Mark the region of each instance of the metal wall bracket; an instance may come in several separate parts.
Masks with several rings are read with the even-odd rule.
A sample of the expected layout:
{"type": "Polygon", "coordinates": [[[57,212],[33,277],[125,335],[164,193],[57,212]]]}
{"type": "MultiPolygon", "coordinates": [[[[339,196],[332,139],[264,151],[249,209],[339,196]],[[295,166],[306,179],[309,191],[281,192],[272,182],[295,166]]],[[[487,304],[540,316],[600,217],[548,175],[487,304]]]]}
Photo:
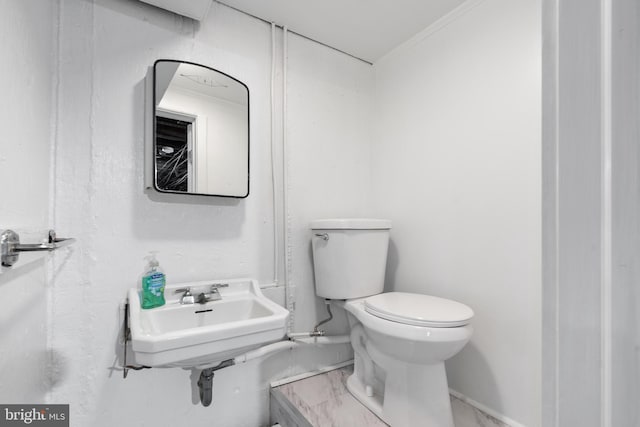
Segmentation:
{"type": "Polygon", "coordinates": [[[1,265],[5,267],[12,267],[18,260],[20,252],[45,251],[52,251],[71,244],[75,242],[75,238],[57,238],[54,230],[49,230],[48,237],[48,242],[36,244],[21,244],[20,239],[18,234],[12,230],[6,230],[0,234],[0,247],[1,265]]]}

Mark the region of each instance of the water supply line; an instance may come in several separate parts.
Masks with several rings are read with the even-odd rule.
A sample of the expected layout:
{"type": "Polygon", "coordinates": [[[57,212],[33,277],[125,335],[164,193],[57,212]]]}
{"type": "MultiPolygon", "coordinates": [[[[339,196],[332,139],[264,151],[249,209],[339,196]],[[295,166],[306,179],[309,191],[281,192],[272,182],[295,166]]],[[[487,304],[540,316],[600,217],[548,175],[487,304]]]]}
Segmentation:
{"type": "Polygon", "coordinates": [[[252,360],[266,357],[278,352],[295,348],[306,345],[319,345],[342,344],[350,343],[350,339],[349,335],[329,336],[313,336],[311,331],[307,337],[291,337],[290,340],[273,343],[248,352],[234,358],[235,364],[245,363],[252,360]]]}
{"type": "MultiPolygon", "coordinates": [[[[288,57],[288,30],[287,26],[282,26],[283,35],[282,50],[282,113],[281,117],[282,145],[282,232],[284,268],[283,276],[285,299],[285,307],[289,310],[290,314],[287,326],[287,332],[291,332],[294,324],[295,308],[295,299],[290,280],[291,276],[291,254],[289,202],[288,188],[289,184],[288,175],[287,120],[287,79],[288,57]]],[[[270,88],[271,106],[271,168],[273,213],[273,249],[274,253],[273,260],[273,283],[277,286],[280,282],[279,268],[280,264],[279,244],[280,234],[278,212],[278,184],[276,168],[277,150],[276,151],[277,123],[275,111],[277,107],[276,96],[276,65],[277,61],[276,36],[278,25],[271,21],[271,84],[270,88]]]]}
{"type": "MultiPolygon", "coordinates": [[[[246,363],[247,361],[268,356],[274,353],[294,348],[306,344],[320,345],[339,344],[351,343],[350,335],[325,336],[325,332],[318,329],[321,325],[330,321],[333,317],[330,306],[330,300],[325,300],[325,304],[329,315],[329,317],[321,321],[314,327],[313,331],[297,333],[287,333],[288,340],[274,343],[252,350],[234,358],[232,364],[246,363]]],[[[196,367],[199,369],[206,369],[210,367],[210,363],[196,367]]]]}
{"type": "Polygon", "coordinates": [[[267,357],[275,353],[305,345],[318,345],[345,344],[350,342],[350,335],[326,336],[318,336],[316,332],[308,332],[306,333],[299,333],[294,336],[288,336],[289,340],[269,344],[247,352],[234,358],[225,360],[214,365],[210,364],[199,365],[195,369],[202,369],[198,382],[199,392],[202,405],[206,407],[211,404],[213,396],[213,383],[214,372],[221,369],[232,366],[246,363],[249,361],[267,357]]]}
{"type": "Polygon", "coordinates": [[[321,321],[315,326],[313,330],[316,334],[322,332],[322,335],[324,335],[324,331],[321,331],[319,329],[320,326],[332,320],[333,316],[330,305],[330,301],[329,299],[325,299],[324,301],[329,317],[321,321]]]}
{"type": "MultiPolygon", "coordinates": [[[[256,349],[252,350],[221,363],[229,362],[225,367],[246,363],[251,360],[267,357],[275,353],[296,348],[301,346],[310,345],[321,345],[344,344],[350,343],[350,335],[320,336],[313,332],[307,332],[305,333],[298,333],[289,335],[287,340],[281,341],[266,345],[256,349]]],[[[216,364],[206,364],[200,365],[195,368],[203,370],[213,367],[217,367],[222,364],[216,362],[216,364]]]]}
{"type": "Polygon", "coordinates": [[[273,281],[276,287],[278,283],[279,255],[279,246],[278,242],[279,238],[277,199],[277,191],[276,160],[276,150],[275,146],[276,134],[276,123],[275,112],[276,108],[275,93],[276,63],[276,24],[272,22],[271,25],[271,83],[270,87],[271,109],[271,170],[272,188],[273,218],[273,281]]]}

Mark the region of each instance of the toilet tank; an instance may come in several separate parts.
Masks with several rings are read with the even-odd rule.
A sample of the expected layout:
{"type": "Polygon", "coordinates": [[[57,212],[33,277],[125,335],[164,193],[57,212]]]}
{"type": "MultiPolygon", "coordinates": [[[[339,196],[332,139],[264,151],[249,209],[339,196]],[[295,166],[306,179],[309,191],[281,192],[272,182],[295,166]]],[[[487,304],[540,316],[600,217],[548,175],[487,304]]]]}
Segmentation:
{"type": "Polygon", "coordinates": [[[364,297],[383,292],[389,236],[392,221],[377,219],[325,219],[311,222],[314,269],[316,292],[317,296],[329,299],[350,299],[364,297]]]}

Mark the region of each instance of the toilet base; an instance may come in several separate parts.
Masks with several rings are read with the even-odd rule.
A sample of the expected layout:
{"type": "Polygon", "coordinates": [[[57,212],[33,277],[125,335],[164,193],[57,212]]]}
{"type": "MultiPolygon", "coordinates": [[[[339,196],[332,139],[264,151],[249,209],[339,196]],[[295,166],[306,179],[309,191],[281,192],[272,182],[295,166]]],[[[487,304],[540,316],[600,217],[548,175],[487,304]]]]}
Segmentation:
{"type": "Polygon", "coordinates": [[[394,427],[454,427],[451,405],[444,362],[461,350],[471,337],[472,329],[469,325],[452,328],[433,328],[412,326],[381,319],[366,312],[360,299],[345,303],[351,329],[351,341],[354,351],[354,374],[347,380],[347,388],[352,395],[386,423],[394,427]]]}
{"type": "Polygon", "coordinates": [[[374,394],[369,396],[365,387],[354,373],[347,378],[347,389],[353,396],[378,417],[384,420],[382,413],[382,399],[378,396],[374,394]]]}
{"type": "Polygon", "coordinates": [[[347,388],[353,396],[382,420],[394,427],[413,427],[417,425],[435,427],[454,427],[449,394],[444,366],[443,364],[420,366],[411,365],[397,366],[386,372],[386,378],[384,386],[384,396],[372,393],[362,382],[354,372],[347,380],[347,388]]]}

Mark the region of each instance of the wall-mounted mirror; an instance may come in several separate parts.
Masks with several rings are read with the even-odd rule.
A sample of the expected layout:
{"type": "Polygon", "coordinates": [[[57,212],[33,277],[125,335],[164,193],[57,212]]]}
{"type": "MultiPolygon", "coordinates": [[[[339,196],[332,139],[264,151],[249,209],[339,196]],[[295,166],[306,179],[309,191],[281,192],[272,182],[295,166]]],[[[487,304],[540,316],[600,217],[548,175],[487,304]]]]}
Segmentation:
{"type": "Polygon", "coordinates": [[[154,63],[153,96],[154,113],[153,134],[153,154],[154,188],[160,192],[243,198],[249,195],[249,92],[247,86],[233,77],[205,66],[187,62],[171,60],[159,60],[154,63]]]}

